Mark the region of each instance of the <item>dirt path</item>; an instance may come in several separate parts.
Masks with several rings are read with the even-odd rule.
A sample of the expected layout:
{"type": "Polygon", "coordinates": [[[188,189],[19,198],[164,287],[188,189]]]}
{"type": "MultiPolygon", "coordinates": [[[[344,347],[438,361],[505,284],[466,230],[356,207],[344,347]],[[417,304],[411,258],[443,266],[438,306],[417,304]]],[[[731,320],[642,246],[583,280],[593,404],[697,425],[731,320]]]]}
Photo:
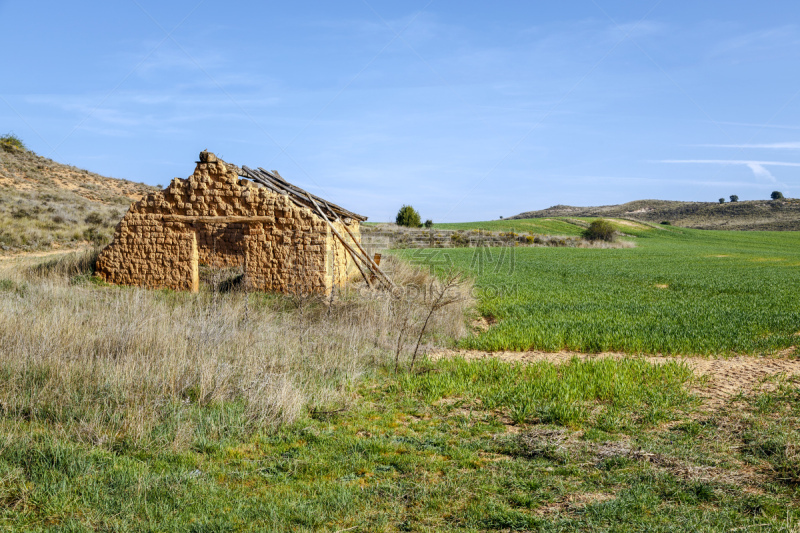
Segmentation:
{"type": "Polygon", "coordinates": [[[448,350],[436,352],[429,356],[434,360],[449,357],[462,357],[468,360],[475,360],[493,358],[508,362],[518,362],[531,363],[543,361],[559,364],[567,362],[573,358],[586,359],[612,358],[617,359],[628,357],[640,358],[655,364],[661,364],[672,361],[685,363],[696,375],[707,377],[707,382],[696,387],[695,392],[705,400],[705,405],[710,408],[718,408],[732,397],[741,392],[748,392],[764,378],[780,374],[800,376],[800,359],[788,357],[794,350],[789,349],[774,357],[740,356],[725,358],[666,356],[636,356],[620,353],[585,354],[570,352],[487,352],[464,350],[448,350]]]}
{"type": "Polygon", "coordinates": [[[73,248],[57,248],[49,250],[30,252],[19,252],[6,255],[0,254],[0,262],[9,262],[26,259],[46,257],[56,255],[61,255],[76,252],[81,252],[92,247],[90,244],[86,243],[73,248]]]}

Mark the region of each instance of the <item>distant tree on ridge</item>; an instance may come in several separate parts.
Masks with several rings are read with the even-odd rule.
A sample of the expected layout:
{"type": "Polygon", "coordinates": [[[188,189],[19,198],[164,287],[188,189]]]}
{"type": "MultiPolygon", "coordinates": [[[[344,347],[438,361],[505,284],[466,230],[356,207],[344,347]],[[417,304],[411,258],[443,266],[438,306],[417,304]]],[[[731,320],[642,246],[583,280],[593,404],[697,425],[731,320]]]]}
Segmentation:
{"type": "Polygon", "coordinates": [[[401,226],[412,227],[417,228],[422,226],[420,214],[410,205],[403,205],[396,216],[396,225],[401,226]]]}

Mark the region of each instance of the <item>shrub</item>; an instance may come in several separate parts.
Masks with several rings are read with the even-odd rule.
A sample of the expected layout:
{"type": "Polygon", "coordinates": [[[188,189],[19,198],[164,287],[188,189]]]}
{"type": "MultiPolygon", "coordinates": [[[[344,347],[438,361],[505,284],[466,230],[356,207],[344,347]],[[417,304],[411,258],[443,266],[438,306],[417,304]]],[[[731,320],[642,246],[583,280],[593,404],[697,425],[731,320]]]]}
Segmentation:
{"type": "Polygon", "coordinates": [[[411,205],[403,205],[399,211],[396,218],[396,223],[398,226],[415,227],[417,228],[422,226],[420,215],[411,205]]]}
{"type": "Polygon", "coordinates": [[[719,198],[719,202],[720,204],[724,204],[725,203],[725,199],[723,198],[719,198]]]}
{"type": "Polygon", "coordinates": [[[102,247],[108,245],[111,241],[111,236],[109,232],[106,228],[100,228],[96,226],[92,226],[83,231],[83,238],[97,247],[102,247]]]}
{"type": "Polygon", "coordinates": [[[738,195],[731,195],[730,197],[730,201],[733,202],[738,202],[739,200],[739,199],[738,195]]]}
{"type": "Polygon", "coordinates": [[[784,196],[782,192],[778,191],[773,191],[771,194],[771,199],[774,200],[784,199],[784,196]]]}
{"type": "Polygon", "coordinates": [[[94,211],[85,217],[85,223],[92,225],[101,225],[103,222],[103,218],[101,214],[94,211]]]}
{"type": "Polygon", "coordinates": [[[610,242],[614,240],[615,234],[615,228],[611,223],[603,219],[599,219],[592,222],[589,226],[583,233],[584,238],[591,241],[601,240],[610,242]]]}
{"type": "Polygon", "coordinates": [[[661,225],[671,225],[671,222],[667,220],[660,222],[661,225]]]}
{"type": "Polygon", "coordinates": [[[432,220],[431,219],[427,219],[424,224],[425,227],[428,228],[432,228],[434,224],[432,220]]]}
{"type": "Polygon", "coordinates": [[[0,136],[0,144],[4,150],[8,151],[15,150],[26,150],[26,146],[24,144],[21,139],[12,133],[9,133],[3,136],[0,136]]]}
{"type": "Polygon", "coordinates": [[[451,234],[450,238],[452,243],[456,246],[469,246],[469,240],[466,236],[459,232],[451,234]]]}

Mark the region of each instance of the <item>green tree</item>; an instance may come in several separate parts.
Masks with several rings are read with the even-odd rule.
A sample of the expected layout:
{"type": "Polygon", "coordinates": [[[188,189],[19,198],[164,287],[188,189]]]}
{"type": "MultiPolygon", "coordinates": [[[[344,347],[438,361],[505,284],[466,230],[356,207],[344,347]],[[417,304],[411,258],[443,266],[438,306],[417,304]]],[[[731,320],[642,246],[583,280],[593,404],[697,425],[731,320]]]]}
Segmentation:
{"type": "Polygon", "coordinates": [[[778,191],[773,191],[771,194],[771,199],[774,200],[784,199],[784,196],[782,192],[778,191]]]}
{"type": "Polygon", "coordinates": [[[719,202],[720,204],[724,204],[725,203],[725,199],[723,198],[719,198],[719,202]]]}
{"type": "Polygon", "coordinates": [[[396,218],[396,225],[401,226],[412,227],[417,228],[422,226],[420,214],[411,206],[409,205],[403,205],[399,211],[396,218]]]}
{"type": "Polygon", "coordinates": [[[432,220],[431,219],[427,219],[424,224],[425,227],[428,228],[432,228],[434,224],[432,220]]]}
{"type": "Polygon", "coordinates": [[[739,200],[739,199],[738,195],[731,195],[730,197],[730,201],[733,202],[738,202],[739,200]]]}
{"type": "Polygon", "coordinates": [[[583,237],[589,240],[602,240],[612,242],[615,237],[615,228],[611,223],[603,219],[599,219],[592,222],[589,226],[583,233],[583,237]]]}

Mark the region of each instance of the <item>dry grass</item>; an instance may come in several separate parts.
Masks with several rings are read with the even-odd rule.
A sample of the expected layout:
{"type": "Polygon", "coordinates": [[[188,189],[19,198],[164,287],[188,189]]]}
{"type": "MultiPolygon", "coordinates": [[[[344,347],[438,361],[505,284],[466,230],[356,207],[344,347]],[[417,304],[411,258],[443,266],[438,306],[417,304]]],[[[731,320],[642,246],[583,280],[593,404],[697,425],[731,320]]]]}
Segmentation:
{"type": "Polygon", "coordinates": [[[67,278],[71,280],[76,276],[88,276],[92,274],[100,252],[101,248],[95,247],[90,249],[66,253],[62,255],[56,255],[50,259],[45,259],[40,262],[25,267],[22,272],[27,279],[58,278],[67,278]]]}
{"type": "MultiPolygon", "coordinates": [[[[416,339],[422,319],[429,314],[428,287],[438,284],[425,272],[389,258],[387,269],[404,291],[401,298],[353,287],[330,298],[286,297],[233,291],[225,293],[210,291],[193,294],[107,286],[88,279],[86,267],[97,252],[89,251],[36,265],[8,264],[0,273],[0,385],[0,408],[5,416],[22,421],[52,423],[74,437],[112,446],[121,443],[179,446],[211,412],[221,427],[230,424],[244,430],[293,422],[311,412],[346,408],[352,384],[364,374],[394,362],[398,336],[416,339]]],[[[442,342],[466,334],[464,312],[470,301],[460,298],[458,303],[434,313],[427,326],[426,340],[442,342]]],[[[404,361],[408,360],[411,342],[401,337],[404,361]]],[[[461,284],[457,290],[468,295],[470,287],[461,284]]]]}
{"type": "Polygon", "coordinates": [[[121,202],[109,204],[89,201],[71,192],[56,191],[48,193],[32,191],[18,191],[10,189],[0,189],[0,251],[40,250],[58,246],[71,247],[87,242],[105,244],[110,241],[114,228],[129,205],[121,202]]]}
{"type": "Polygon", "coordinates": [[[40,250],[52,247],[72,247],[85,241],[103,244],[108,242],[116,225],[131,202],[157,189],[146,185],[106,177],[47,159],[25,149],[0,150],[0,251],[40,250]]]}

